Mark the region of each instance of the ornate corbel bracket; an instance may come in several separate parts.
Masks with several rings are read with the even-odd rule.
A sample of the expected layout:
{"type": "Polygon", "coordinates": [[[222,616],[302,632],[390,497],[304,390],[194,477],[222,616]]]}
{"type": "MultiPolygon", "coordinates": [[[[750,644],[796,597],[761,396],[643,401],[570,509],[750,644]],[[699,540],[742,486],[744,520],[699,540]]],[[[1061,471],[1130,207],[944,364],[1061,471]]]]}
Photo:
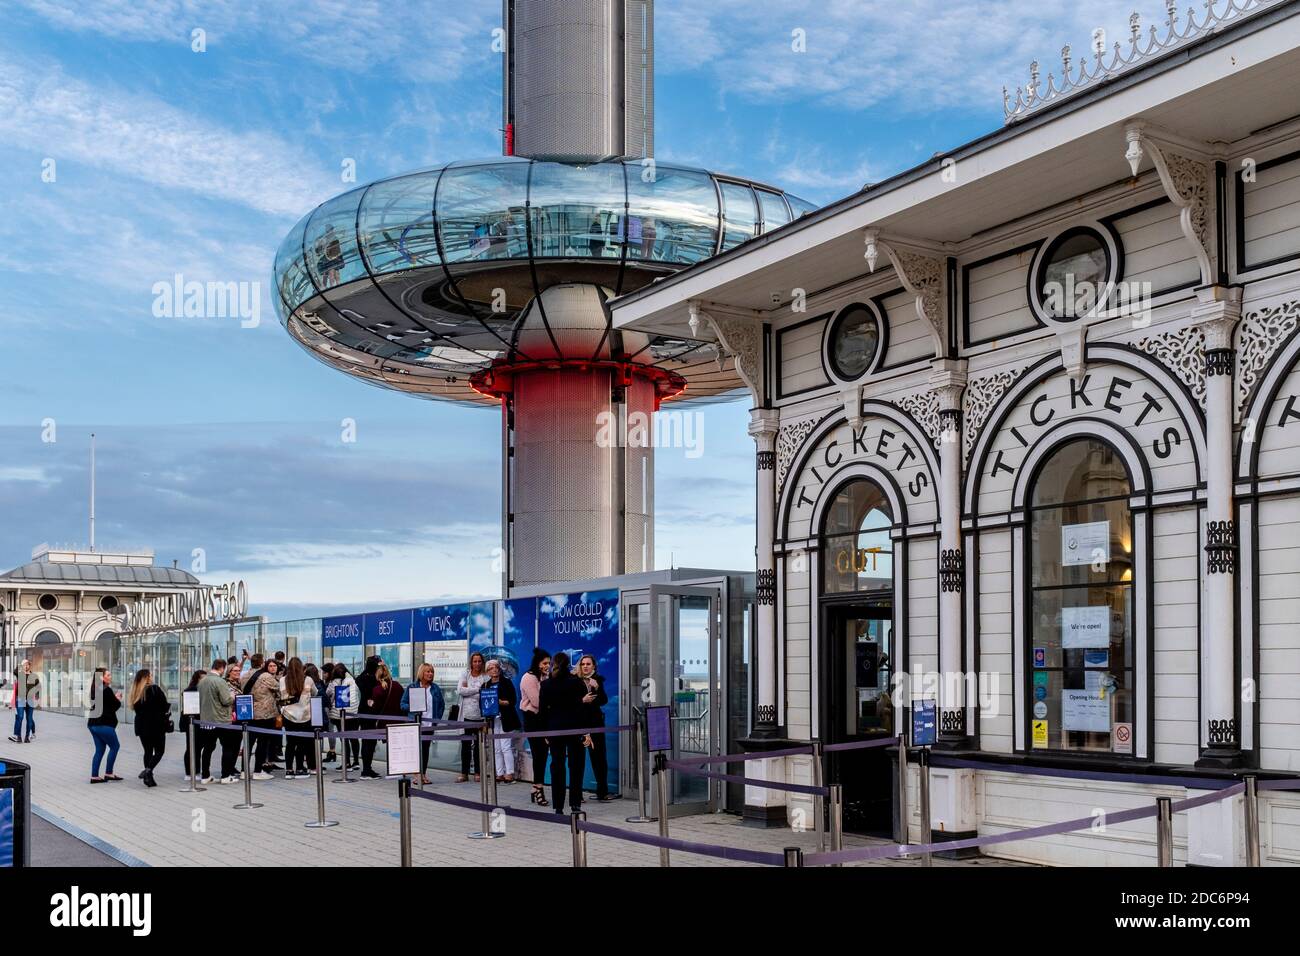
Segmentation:
{"type": "Polygon", "coordinates": [[[733,358],[737,372],[750,391],[756,405],[761,405],[763,397],[763,340],[761,324],[753,319],[735,317],[704,309],[703,303],[691,302],[689,306],[691,329],[697,333],[702,320],[712,331],[720,348],[733,358]]]}
{"type": "Polygon", "coordinates": [[[906,248],[898,241],[882,237],[878,230],[868,229],[864,234],[866,251],[864,255],[870,272],[874,272],[880,251],[885,253],[906,291],[915,297],[916,313],[930,331],[937,357],[946,354],[946,322],[944,314],[944,285],[945,267],[943,259],[906,248]]]}
{"type": "Polygon", "coordinates": [[[1069,376],[1077,382],[1081,382],[1086,372],[1086,341],[1089,325],[1081,322],[1074,326],[1056,328],[1056,333],[1063,366],[1069,376]]]}
{"type": "Polygon", "coordinates": [[[1211,235],[1215,189],[1212,152],[1209,148],[1193,144],[1141,122],[1132,122],[1126,128],[1126,157],[1134,176],[1138,174],[1144,155],[1150,155],[1166,194],[1180,211],[1180,226],[1184,236],[1193,248],[1201,273],[1201,285],[1209,285],[1215,281],[1216,244],[1211,235]]]}

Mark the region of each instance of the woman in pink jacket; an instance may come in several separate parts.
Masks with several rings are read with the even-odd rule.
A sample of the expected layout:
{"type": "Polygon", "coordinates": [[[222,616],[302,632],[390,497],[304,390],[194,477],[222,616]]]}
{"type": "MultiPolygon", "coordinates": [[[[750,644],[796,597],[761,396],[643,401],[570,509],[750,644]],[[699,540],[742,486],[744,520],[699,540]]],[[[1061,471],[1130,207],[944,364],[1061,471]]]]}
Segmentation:
{"type": "MultiPolygon", "coordinates": [[[[529,668],[522,677],[520,686],[521,700],[519,706],[523,719],[523,727],[526,732],[547,729],[539,713],[540,692],[541,682],[549,677],[551,666],[551,655],[542,648],[536,648],[529,668]]],[[[546,764],[549,748],[545,737],[528,738],[528,746],[532,756],[532,803],[542,806],[550,805],[545,796],[546,764]]]]}

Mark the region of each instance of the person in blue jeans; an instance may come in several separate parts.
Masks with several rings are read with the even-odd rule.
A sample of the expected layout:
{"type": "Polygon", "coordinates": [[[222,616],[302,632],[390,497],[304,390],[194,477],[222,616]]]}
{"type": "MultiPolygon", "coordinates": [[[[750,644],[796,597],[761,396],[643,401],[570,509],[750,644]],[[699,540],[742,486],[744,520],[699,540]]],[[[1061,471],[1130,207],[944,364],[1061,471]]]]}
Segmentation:
{"type": "Polygon", "coordinates": [[[121,696],[112,689],[108,668],[96,668],[90,687],[90,707],[87,722],[94,744],[91,784],[124,779],[113,772],[116,757],[120,747],[116,728],[118,722],[117,713],[121,706],[121,696]],[[100,776],[100,765],[106,750],[107,756],[106,772],[100,776]]]}
{"type": "Polygon", "coordinates": [[[13,734],[9,737],[9,741],[30,743],[35,733],[34,710],[39,703],[40,689],[40,680],[32,674],[30,661],[24,660],[15,671],[15,681],[13,703],[15,714],[13,734]],[[26,722],[26,734],[21,733],[24,718],[26,722]]]}

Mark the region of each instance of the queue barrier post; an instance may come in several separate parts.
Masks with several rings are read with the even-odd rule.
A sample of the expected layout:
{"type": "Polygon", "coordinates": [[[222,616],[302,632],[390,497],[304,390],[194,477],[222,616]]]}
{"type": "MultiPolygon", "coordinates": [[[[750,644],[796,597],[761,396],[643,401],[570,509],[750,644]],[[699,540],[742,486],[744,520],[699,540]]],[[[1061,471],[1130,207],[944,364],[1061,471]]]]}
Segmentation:
{"type": "Polygon", "coordinates": [[[1257,789],[1257,776],[1248,774],[1245,778],[1245,790],[1244,794],[1245,808],[1245,835],[1247,867],[1257,867],[1261,865],[1260,854],[1259,811],[1257,789]]]}
{"type": "Polygon", "coordinates": [[[490,807],[495,805],[495,796],[489,793],[489,784],[495,785],[495,779],[489,780],[487,740],[490,725],[485,723],[479,728],[477,744],[479,757],[478,763],[480,774],[480,803],[485,807],[481,812],[481,829],[468,835],[470,839],[488,840],[504,837],[505,833],[493,831],[490,807]]]}
{"type": "Polygon", "coordinates": [[[586,812],[578,811],[571,814],[571,823],[573,854],[573,867],[582,868],[587,868],[587,833],[578,825],[586,820],[586,812]]]}
{"type": "MultiPolygon", "coordinates": [[[[830,846],[831,852],[837,852],[843,849],[843,815],[842,786],[838,784],[832,784],[829,789],[830,793],[829,797],[830,817],[829,823],[830,829],[830,846]]],[[[833,867],[839,867],[843,864],[835,863],[833,867]]]]}
{"type": "Polygon", "coordinates": [[[247,723],[242,723],[242,744],[244,798],[243,803],[235,805],[232,809],[249,809],[260,808],[264,804],[252,802],[252,789],[251,785],[252,765],[250,742],[250,736],[247,723]]]}
{"type": "Polygon", "coordinates": [[[804,867],[803,853],[802,849],[795,847],[784,848],[784,865],[787,867],[804,867]]]}
{"type": "Polygon", "coordinates": [[[314,747],[315,751],[315,772],[317,812],[317,819],[303,824],[308,828],[326,828],[339,825],[339,821],[325,820],[325,811],[324,769],[322,759],[322,735],[319,729],[315,733],[314,747]]]}
{"type": "MultiPolygon", "coordinates": [[[[349,755],[349,746],[350,740],[343,735],[339,740],[342,749],[341,772],[341,777],[334,780],[333,783],[351,783],[356,781],[348,777],[349,755]]],[[[340,709],[340,734],[347,734],[347,713],[345,709],[340,709]]]]}
{"type": "Polygon", "coordinates": [[[408,777],[402,776],[398,782],[399,809],[400,817],[401,867],[409,869],[412,865],[412,839],[410,793],[410,782],[408,777]]]}
{"type": "Polygon", "coordinates": [[[1168,797],[1157,797],[1157,866],[1164,868],[1172,867],[1173,836],[1172,799],[1168,797]]]}
{"type": "MultiPolygon", "coordinates": [[[[665,839],[669,838],[668,804],[669,796],[669,786],[667,760],[665,753],[656,753],[653,773],[656,778],[657,790],[657,810],[659,826],[659,835],[665,839]]],[[[670,854],[667,847],[660,847],[660,866],[665,867],[670,867],[670,854]]]]}
{"type": "Polygon", "coordinates": [[[187,745],[189,778],[188,785],[178,791],[182,793],[203,792],[206,788],[198,785],[196,769],[198,758],[196,743],[195,722],[200,718],[196,715],[191,716],[187,728],[187,745]]]}
{"type": "MultiPolygon", "coordinates": [[[[921,748],[919,755],[921,832],[921,840],[928,845],[931,841],[931,815],[930,770],[929,753],[927,748],[921,748]]],[[[932,853],[927,850],[922,855],[922,866],[927,867],[932,866],[932,853]]]]}
{"type": "Polygon", "coordinates": [[[906,740],[904,734],[900,732],[898,739],[898,747],[897,760],[898,766],[897,789],[898,812],[897,829],[895,836],[895,842],[900,845],[905,845],[908,841],[908,813],[907,784],[908,762],[906,740]]]}
{"type": "Polygon", "coordinates": [[[647,815],[647,790],[645,776],[645,746],[646,726],[643,712],[636,722],[635,747],[635,759],[638,805],[637,815],[625,818],[625,822],[632,823],[645,823],[654,822],[655,818],[647,815]]]}
{"type": "MultiPolygon", "coordinates": [[[[818,738],[813,738],[811,742],[813,763],[813,785],[819,789],[824,787],[824,759],[823,742],[818,738]]],[[[823,797],[818,793],[813,796],[815,829],[818,841],[818,849],[824,852],[826,848],[826,827],[824,823],[825,810],[823,797]]]]}

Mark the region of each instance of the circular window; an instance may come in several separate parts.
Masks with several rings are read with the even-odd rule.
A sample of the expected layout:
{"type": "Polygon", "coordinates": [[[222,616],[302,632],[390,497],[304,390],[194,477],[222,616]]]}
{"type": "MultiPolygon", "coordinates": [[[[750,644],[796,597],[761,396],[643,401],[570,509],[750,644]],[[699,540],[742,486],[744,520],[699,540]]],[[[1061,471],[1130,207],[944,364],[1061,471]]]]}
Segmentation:
{"type": "Polygon", "coordinates": [[[1042,314],[1046,319],[1069,322],[1105,309],[1104,300],[1109,295],[1114,257],[1111,243],[1097,230],[1087,227],[1076,227],[1062,233],[1052,240],[1040,257],[1035,286],[1037,303],[1042,314]]]}
{"type": "Polygon", "coordinates": [[[40,596],[38,602],[39,606],[42,610],[49,611],[56,609],[58,605],[58,601],[55,595],[47,593],[40,596]]]}
{"type": "Polygon", "coordinates": [[[836,376],[844,380],[853,380],[861,377],[869,371],[875,360],[879,346],[880,330],[874,311],[862,305],[851,305],[844,309],[834,321],[829,337],[828,348],[829,361],[836,376]]]}
{"type": "Polygon", "coordinates": [[[102,611],[110,611],[118,606],[118,601],[115,596],[110,595],[106,595],[100,598],[99,605],[102,611]]]}

